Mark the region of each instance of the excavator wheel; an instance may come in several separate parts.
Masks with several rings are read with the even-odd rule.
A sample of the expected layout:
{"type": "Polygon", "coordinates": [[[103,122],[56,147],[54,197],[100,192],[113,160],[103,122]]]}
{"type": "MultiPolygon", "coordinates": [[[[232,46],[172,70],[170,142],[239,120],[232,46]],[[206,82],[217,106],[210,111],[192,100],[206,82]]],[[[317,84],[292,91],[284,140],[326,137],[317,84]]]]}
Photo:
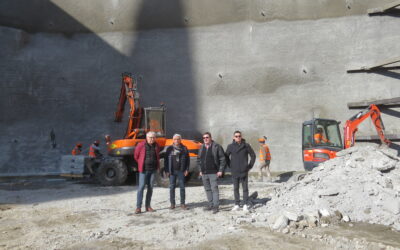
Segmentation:
{"type": "Polygon", "coordinates": [[[113,159],[111,160],[107,160],[103,161],[97,169],[95,174],[96,178],[101,185],[106,186],[113,186],[120,185],[124,184],[127,178],[128,173],[126,165],[123,161],[118,159],[118,160],[113,159]]]}

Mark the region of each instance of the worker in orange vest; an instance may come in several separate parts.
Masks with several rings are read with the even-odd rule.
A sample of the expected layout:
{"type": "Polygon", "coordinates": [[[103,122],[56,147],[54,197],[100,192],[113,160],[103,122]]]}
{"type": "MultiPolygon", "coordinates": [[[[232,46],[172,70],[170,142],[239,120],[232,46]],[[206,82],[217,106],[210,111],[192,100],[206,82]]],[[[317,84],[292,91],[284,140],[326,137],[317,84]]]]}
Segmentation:
{"type": "Polygon", "coordinates": [[[322,128],[317,128],[317,132],[314,135],[314,140],[316,144],[327,143],[330,141],[324,137],[322,128]]]}
{"type": "Polygon", "coordinates": [[[92,158],[98,158],[102,156],[101,152],[100,151],[100,146],[99,148],[100,143],[97,139],[93,144],[92,143],[89,149],[89,157],[92,158]]]}
{"type": "Polygon", "coordinates": [[[258,140],[260,144],[259,154],[259,158],[260,164],[259,163],[260,169],[260,179],[263,180],[263,169],[265,168],[269,182],[270,181],[272,180],[271,176],[270,167],[271,156],[270,152],[269,147],[265,144],[267,137],[263,136],[265,137],[258,140]]]}
{"type": "Polygon", "coordinates": [[[81,155],[82,151],[82,143],[77,143],[73,150],[72,151],[72,155],[81,155]]]}

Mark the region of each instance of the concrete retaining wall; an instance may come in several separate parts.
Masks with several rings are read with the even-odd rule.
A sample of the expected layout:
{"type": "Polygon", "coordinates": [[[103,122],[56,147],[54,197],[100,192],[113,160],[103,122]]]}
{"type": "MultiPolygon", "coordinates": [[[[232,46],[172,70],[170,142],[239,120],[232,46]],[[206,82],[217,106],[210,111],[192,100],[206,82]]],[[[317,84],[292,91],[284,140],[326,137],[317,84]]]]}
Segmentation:
{"type": "MultiPolygon", "coordinates": [[[[62,7],[63,1],[37,1],[33,8],[49,9],[59,14],[41,15],[33,11],[21,17],[15,14],[21,1],[5,1],[0,9],[0,67],[1,78],[0,107],[0,136],[1,140],[0,173],[4,175],[52,173],[58,172],[58,161],[61,154],[69,153],[75,142],[82,141],[85,148],[95,139],[102,139],[104,134],[111,134],[114,139],[123,135],[126,123],[114,124],[113,119],[120,88],[120,74],[127,70],[139,77],[139,88],[145,106],[156,106],[165,101],[168,109],[167,125],[169,134],[180,132],[186,137],[200,138],[201,132],[209,131],[214,135],[214,139],[226,147],[234,130],[239,129],[253,146],[257,149],[256,139],[262,135],[268,136],[273,159],[271,166],[273,171],[302,169],[301,152],[301,122],[313,117],[330,118],[344,121],[357,111],[347,109],[347,102],[400,97],[399,72],[375,74],[346,74],[347,69],[371,64],[399,55],[400,19],[392,16],[367,17],[366,9],[377,6],[382,1],[295,1],[282,1],[278,4],[271,1],[250,3],[232,0],[213,6],[211,1],[205,1],[201,7],[199,1],[175,1],[173,7],[157,11],[158,15],[170,17],[172,12],[175,18],[156,19],[152,8],[159,1],[146,1],[142,4],[126,6],[127,1],[111,1],[115,8],[105,8],[105,2],[95,5],[85,1],[80,9],[72,8],[74,0],[62,7]],[[114,24],[111,28],[99,21],[103,18],[108,20],[113,16],[121,17],[132,9],[132,18],[114,24]],[[53,149],[49,134],[52,129],[55,133],[57,146],[53,149]],[[94,6],[96,11],[90,17],[81,13],[94,6]],[[15,10],[4,13],[5,2],[15,10]],[[266,11],[256,15],[263,5],[266,11]],[[49,20],[54,23],[50,27],[44,24],[49,20]]],[[[399,133],[399,119],[384,115],[384,122],[389,133],[399,133]]],[[[360,127],[360,134],[374,134],[373,128],[368,121],[360,127]]],[[[22,5],[23,12],[27,6],[22,5]]]]}

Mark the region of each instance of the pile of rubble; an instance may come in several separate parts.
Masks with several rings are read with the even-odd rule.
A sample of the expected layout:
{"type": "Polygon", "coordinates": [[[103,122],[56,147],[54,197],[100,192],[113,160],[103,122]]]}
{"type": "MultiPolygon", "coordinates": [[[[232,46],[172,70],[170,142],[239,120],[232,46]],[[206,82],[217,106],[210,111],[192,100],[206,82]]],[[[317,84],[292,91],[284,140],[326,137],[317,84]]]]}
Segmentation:
{"type": "Polygon", "coordinates": [[[292,181],[274,189],[271,200],[264,206],[258,209],[255,220],[267,222],[273,230],[286,230],[291,227],[307,227],[322,226],[341,221],[359,221],[386,225],[400,231],[400,159],[396,150],[371,144],[354,147],[338,152],[337,157],[322,164],[311,172],[307,173],[301,181],[292,181]]]}

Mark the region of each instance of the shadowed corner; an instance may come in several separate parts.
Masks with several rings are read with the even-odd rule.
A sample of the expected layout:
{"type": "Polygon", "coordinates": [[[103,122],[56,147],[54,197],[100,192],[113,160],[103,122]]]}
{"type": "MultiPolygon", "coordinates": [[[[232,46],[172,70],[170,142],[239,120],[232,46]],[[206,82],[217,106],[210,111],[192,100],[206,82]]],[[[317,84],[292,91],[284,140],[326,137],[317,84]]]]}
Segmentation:
{"type": "MultiPolygon", "coordinates": [[[[47,53],[33,53],[27,61],[15,58],[14,53],[7,54],[7,69],[22,69],[19,79],[12,80],[21,86],[7,96],[5,111],[0,118],[7,122],[7,130],[12,131],[14,125],[25,126],[28,122],[36,126],[20,132],[17,139],[19,144],[12,144],[20,157],[11,159],[12,155],[6,154],[4,162],[0,167],[0,172],[9,174],[15,171],[17,176],[25,173],[42,175],[50,172],[54,174],[59,155],[69,154],[77,139],[87,145],[95,138],[100,138],[105,133],[109,133],[114,138],[121,138],[125,127],[114,123],[113,118],[119,90],[119,79],[121,72],[128,71],[139,77],[143,106],[157,106],[163,101],[167,106],[167,129],[169,137],[177,132],[190,139],[199,134],[197,130],[197,102],[194,85],[192,63],[192,56],[190,36],[186,24],[191,19],[185,18],[181,1],[176,0],[166,3],[155,0],[143,1],[136,14],[134,22],[137,26],[131,36],[123,34],[125,41],[134,37],[130,53],[121,52],[116,45],[114,33],[96,33],[51,1],[45,0],[38,0],[29,4],[22,0],[0,1],[0,26],[15,28],[26,33],[37,41],[33,46],[27,38],[18,52],[22,58],[33,49],[37,51],[42,50],[47,53]],[[43,144],[49,140],[48,135],[52,127],[57,139],[57,146],[49,155],[49,148],[35,146],[39,142],[43,144]],[[35,95],[25,99],[22,106],[17,95],[26,96],[26,89],[33,89],[35,95]],[[27,148],[31,148],[29,162],[22,156],[27,148]],[[51,47],[41,42],[51,42],[51,47]],[[22,138],[34,138],[27,142],[22,138]]],[[[85,196],[85,194],[72,194],[67,197],[45,197],[41,201],[85,196]]],[[[8,132],[1,134],[5,141],[11,140],[8,132]]],[[[119,189],[115,192],[126,192],[119,189]]],[[[6,77],[5,81],[11,80],[6,77]]]]}
{"type": "MultiPolygon", "coordinates": [[[[8,38],[9,34],[17,34],[14,39],[8,39],[2,44],[1,49],[3,71],[9,73],[4,75],[3,80],[8,83],[3,89],[1,124],[0,139],[5,142],[14,141],[4,145],[2,149],[4,153],[0,158],[0,175],[9,176],[8,180],[0,189],[15,190],[19,184],[28,189],[60,189],[66,184],[82,184],[75,182],[68,182],[54,176],[59,170],[59,156],[70,153],[73,146],[78,140],[86,144],[117,126],[111,121],[116,102],[103,101],[99,103],[97,98],[102,99],[102,95],[110,95],[112,101],[118,90],[120,72],[126,70],[120,62],[125,62],[127,57],[109,44],[100,36],[51,1],[45,0],[38,0],[28,3],[22,0],[0,1],[0,34],[8,38]],[[117,70],[107,65],[113,61],[118,62],[119,66],[117,70]],[[116,79],[116,84],[102,84],[108,79],[116,79]],[[12,179],[11,176],[25,176],[12,179]],[[13,50],[7,51],[10,46],[13,50]],[[18,47],[12,43],[18,43],[18,47]]],[[[57,196],[41,196],[31,202],[42,202],[96,195],[83,192],[78,192],[57,196]]],[[[127,192],[131,191],[124,188],[114,188],[113,193],[127,192]]]]}
{"type": "Polygon", "coordinates": [[[183,138],[192,139],[199,137],[200,132],[197,129],[197,100],[195,91],[192,62],[192,52],[190,34],[187,24],[191,20],[185,15],[181,0],[162,1],[156,0],[142,0],[137,17],[136,26],[137,34],[130,55],[129,61],[136,73],[142,77],[142,81],[140,89],[144,106],[158,106],[161,102],[165,103],[167,110],[167,136],[170,137],[175,133],[182,134],[183,138]],[[143,58],[139,62],[137,58],[143,58]]]}

